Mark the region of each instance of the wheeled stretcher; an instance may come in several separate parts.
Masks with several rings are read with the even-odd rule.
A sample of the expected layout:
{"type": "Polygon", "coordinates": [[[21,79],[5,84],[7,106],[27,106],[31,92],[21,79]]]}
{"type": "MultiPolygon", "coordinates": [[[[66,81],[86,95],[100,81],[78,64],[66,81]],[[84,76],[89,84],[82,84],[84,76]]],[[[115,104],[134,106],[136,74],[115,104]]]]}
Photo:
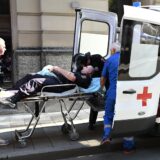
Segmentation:
{"type": "MultiPolygon", "coordinates": [[[[92,107],[97,107],[90,103],[102,94],[99,91],[100,87],[99,78],[93,78],[93,79],[89,88],[88,89],[84,89],[77,86],[78,85],[70,84],[56,85],[50,86],[46,86],[41,89],[41,92],[36,95],[21,100],[21,103],[23,103],[26,111],[31,114],[31,117],[26,128],[26,129],[20,131],[18,130],[15,131],[15,135],[16,139],[21,145],[25,146],[26,144],[26,140],[30,137],[31,137],[38,123],[42,113],[45,111],[46,103],[47,101],[55,99],[58,100],[60,106],[61,112],[64,122],[64,123],[61,128],[61,130],[64,134],[68,134],[71,140],[76,140],[80,137],[73,122],[82,108],[84,104],[85,100],[92,107]],[[60,93],[46,92],[45,90],[46,88],[59,87],[65,87],[68,86],[72,86],[72,89],[60,93]],[[70,106],[66,106],[65,99],[69,99],[71,102],[70,106]],[[77,105],[76,107],[76,111],[71,114],[71,112],[75,105],[77,105]],[[32,104],[34,103],[34,108],[32,104]]],[[[4,98],[14,95],[16,91],[2,91],[0,94],[1,99],[4,98]]]]}

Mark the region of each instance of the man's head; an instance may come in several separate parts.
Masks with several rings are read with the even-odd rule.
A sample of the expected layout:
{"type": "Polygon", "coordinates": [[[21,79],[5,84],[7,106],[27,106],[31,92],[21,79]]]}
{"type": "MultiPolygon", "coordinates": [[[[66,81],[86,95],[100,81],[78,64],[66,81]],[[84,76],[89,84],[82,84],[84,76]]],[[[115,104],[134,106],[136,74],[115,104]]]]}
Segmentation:
{"type": "Polygon", "coordinates": [[[115,42],[111,44],[111,54],[113,54],[117,52],[120,52],[120,44],[117,42],[115,42]]]}
{"type": "Polygon", "coordinates": [[[82,53],[78,53],[75,55],[73,57],[72,61],[73,61],[72,65],[72,69],[74,72],[77,71],[81,71],[84,65],[85,66],[90,65],[91,61],[90,59],[91,55],[91,54],[92,53],[88,52],[84,54],[82,53]]]}
{"type": "Polygon", "coordinates": [[[90,65],[86,66],[85,65],[81,71],[82,74],[91,75],[92,75],[94,71],[94,67],[90,65]]]}
{"type": "Polygon", "coordinates": [[[80,53],[79,53],[75,55],[74,54],[72,61],[73,61],[72,65],[72,69],[74,72],[79,71],[81,71],[84,65],[85,67],[87,64],[87,59],[84,54],[80,53]]]}
{"type": "Polygon", "coordinates": [[[6,50],[6,47],[4,39],[0,38],[0,57],[3,56],[6,50]]]}

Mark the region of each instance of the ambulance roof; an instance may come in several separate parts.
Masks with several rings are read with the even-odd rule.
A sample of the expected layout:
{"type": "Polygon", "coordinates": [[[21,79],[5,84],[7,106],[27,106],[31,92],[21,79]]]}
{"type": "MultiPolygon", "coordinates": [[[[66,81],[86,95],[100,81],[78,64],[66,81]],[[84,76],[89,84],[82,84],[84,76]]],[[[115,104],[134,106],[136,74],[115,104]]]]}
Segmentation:
{"type": "Polygon", "coordinates": [[[148,23],[159,24],[160,26],[160,22],[159,20],[160,16],[160,12],[158,12],[154,10],[147,9],[139,7],[128,6],[124,5],[124,14],[123,18],[125,19],[129,19],[137,21],[150,22],[148,23]]]}

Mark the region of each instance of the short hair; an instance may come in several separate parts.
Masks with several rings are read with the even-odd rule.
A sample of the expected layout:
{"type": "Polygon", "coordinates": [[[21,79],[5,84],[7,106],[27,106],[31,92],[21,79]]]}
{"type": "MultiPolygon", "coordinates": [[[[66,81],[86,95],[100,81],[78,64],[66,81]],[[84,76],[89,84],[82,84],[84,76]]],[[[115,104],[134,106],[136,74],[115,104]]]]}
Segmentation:
{"type": "Polygon", "coordinates": [[[120,43],[116,42],[115,42],[111,44],[111,49],[115,49],[116,52],[119,52],[120,50],[120,43]]]}
{"type": "Polygon", "coordinates": [[[4,39],[0,37],[0,45],[4,43],[5,45],[5,40],[4,39]]]}

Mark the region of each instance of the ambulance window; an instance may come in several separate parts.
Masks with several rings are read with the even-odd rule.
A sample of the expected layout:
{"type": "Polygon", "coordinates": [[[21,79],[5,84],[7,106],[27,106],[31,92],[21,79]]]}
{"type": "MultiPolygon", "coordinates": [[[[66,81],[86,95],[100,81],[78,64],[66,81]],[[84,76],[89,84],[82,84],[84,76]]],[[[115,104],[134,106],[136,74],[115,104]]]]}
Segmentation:
{"type": "Polygon", "coordinates": [[[130,61],[129,66],[129,76],[133,78],[139,77],[143,78],[144,77],[149,77],[153,76],[156,72],[158,63],[158,57],[160,38],[160,27],[156,25],[148,23],[138,23],[133,25],[133,31],[131,49],[130,61]]]}
{"type": "Polygon", "coordinates": [[[82,24],[81,36],[80,43],[80,53],[92,52],[90,53],[93,54],[100,54],[105,57],[108,51],[108,42],[109,42],[108,38],[109,28],[108,24],[101,22],[86,20],[84,20],[82,24]]]}

